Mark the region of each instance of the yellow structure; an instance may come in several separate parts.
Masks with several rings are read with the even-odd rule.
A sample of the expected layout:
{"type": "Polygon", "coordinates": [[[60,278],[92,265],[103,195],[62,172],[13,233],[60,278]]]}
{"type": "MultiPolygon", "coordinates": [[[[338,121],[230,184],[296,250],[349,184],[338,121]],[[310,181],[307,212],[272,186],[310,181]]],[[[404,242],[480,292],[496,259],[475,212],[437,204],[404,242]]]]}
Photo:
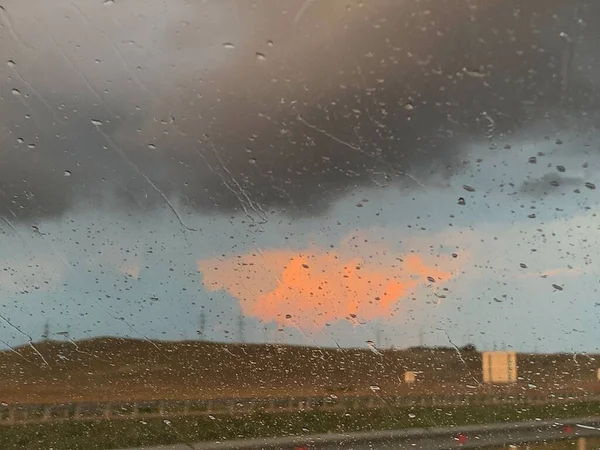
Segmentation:
{"type": "Polygon", "coordinates": [[[410,384],[415,383],[416,379],[416,375],[415,372],[411,371],[406,371],[404,375],[404,382],[408,384],[410,384]]]}
{"type": "Polygon", "coordinates": [[[515,383],[517,379],[517,371],[516,352],[500,352],[495,351],[491,352],[482,352],[482,360],[483,382],[486,383],[497,383],[502,384],[515,383]]]}

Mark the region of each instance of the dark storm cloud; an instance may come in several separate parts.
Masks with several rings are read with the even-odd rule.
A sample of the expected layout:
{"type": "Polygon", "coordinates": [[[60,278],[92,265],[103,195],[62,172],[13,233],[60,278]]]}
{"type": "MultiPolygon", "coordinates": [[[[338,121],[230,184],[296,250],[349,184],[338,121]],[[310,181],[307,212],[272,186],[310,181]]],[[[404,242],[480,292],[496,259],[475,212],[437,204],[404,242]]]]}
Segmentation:
{"type": "Polygon", "coordinates": [[[565,176],[558,173],[548,173],[539,178],[534,178],[526,180],[520,186],[520,192],[529,195],[538,197],[545,196],[552,193],[564,191],[566,189],[572,190],[574,188],[585,189],[584,181],[579,177],[565,176]]]}
{"type": "Polygon", "coordinates": [[[104,135],[97,132],[91,121],[102,117],[108,134],[114,132],[116,124],[123,126],[125,121],[115,118],[103,118],[103,114],[85,113],[94,109],[84,104],[63,123],[53,127],[45,126],[44,120],[52,121],[46,111],[30,115],[38,121],[34,124],[18,123],[13,119],[21,115],[14,112],[20,108],[7,109],[14,114],[3,122],[10,133],[0,134],[0,153],[3,159],[0,168],[0,214],[9,220],[29,220],[36,218],[53,217],[66,211],[77,198],[91,199],[104,197],[103,191],[119,192],[119,185],[126,191],[125,180],[134,179],[122,158],[110,148],[104,135]]]}
{"type": "MultiPolygon", "coordinates": [[[[463,141],[468,135],[494,137],[540,117],[532,114],[532,109],[587,107],[593,100],[584,81],[570,78],[574,40],[581,33],[574,22],[575,10],[556,2],[516,7],[517,2],[494,2],[470,8],[469,2],[445,1],[396,3],[373,2],[362,11],[353,11],[347,27],[320,43],[304,42],[303,37],[274,39],[276,51],[260,45],[260,38],[233,51],[230,63],[203,83],[219,88],[181,111],[189,118],[202,110],[203,120],[187,120],[181,128],[196,141],[196,154],[189,151],[190,181],[186,194],[201,208],[231,209],[256,204],[289,207],[312,213],[328,206],[330,200],[356,185],[401,180],[415,186],[432,171],[439,175],[451,173],[463,141]],[[255,50],[264,51],[265,60],[254,61],[255,50]],[[196,159],[208,165],[198,172],[196,159]]],[[[327,5],[311,4],[315,10],[305,30],[316,20],[326,24],[327,5]]],[[[266,8],[259,11],[274,22],[283,19],[266,8]]],[[[192,96],[192,86],[184,81],[183,88],[192,96]]]]}
{"type": "MultiPolygon", "coordinates": [[[[581,53],[598,42],[599,33],[580,20],[600,14],[599,5],[592,1],[569,4],[558,0],[465,2],[461,0],[393,1],[378,0],[337,10],[333,3],[290,1],[286,4],[268,2],[203,5],[194,3],[184,8],[185,21],[170,20],[163,35],[150,37],[145,58],[135,63],[123,54],[119,42],[105,43],[111,35],[88,10],[68,11],[87,29],[99,29],[105,40],[82,37],[85,45],[98,44],[105,75],[101,82],[90,80],[96,53],[79,58],[78,41],[59,46],[66,78],[75,77],[79,83],[67,90],[57,68],[50,71],[57,80],[29,84],[38,91],[24,98],[12,93],[13,85],[24,85],[16,75],[0,86],[4,104],[3,164],[0,168],[0,206],[3,215],[22,218],[63,213],[76,198],[98,203],[105,194],[115,195],[129,207],[143,207],[175,197],[200,211],[246,211],[261,216],[269,208],[284,208],[291,213],[316,214],[356,186],[401,182],[416,187],[429,177],[452,174],[464,142],[470,137],[496,138],[542,117],[547,109],[559,109],[566,114],[596,107],[591,75],[599,68],[592,54],[581,53]],[[21,118],[31,106],[48,109],[38,97],[44,98],[59,117],[69,117],[60,124],[46,110],[36,123],[15,122],[15,110],[21,118]],[[206,43],[206,25],[225,28],[222,41],[206,43]],[[37,151],[26,146],[34,139],[42,140],[37,151]],[[143,71],[156,62],[158,69],[143,71]],[[247,4],[247,15],[238,11],[247,4]],[[21,135],[25,142],[14,144],[21,135]]],[[[128,26],[151,28],[160,22],[161,11],[149,11],[146,18],[128,26]]],[[[31,45],[26,30],[18,30],[15,21],[22,47],[31,45]]],[[[117,2],[108,11],[120,20],[117,2]]],[[[24,78],[37,74],[18,72],[24,78]]]]}

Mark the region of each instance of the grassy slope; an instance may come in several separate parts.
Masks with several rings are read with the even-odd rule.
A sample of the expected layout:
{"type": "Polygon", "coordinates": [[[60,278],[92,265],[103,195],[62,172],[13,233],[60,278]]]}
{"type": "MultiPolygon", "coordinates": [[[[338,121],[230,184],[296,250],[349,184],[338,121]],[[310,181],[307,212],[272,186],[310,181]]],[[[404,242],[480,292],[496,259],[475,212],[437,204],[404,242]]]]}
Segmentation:
{"type": "MultiPolygon", "coordinates": [[[[42,367],[39,356],[28,346],[17,349],[20,355],[8,351],[0,352],[0,400],[7,402],[40,403],[51,402],[174,399],[192,399],[233,397],[347,394],[371,394],[370,386],[377,384],[385,395],[404,394],[410,391],[400,380],[406,370],[418,370],[420,382],[411,390],[428,394],[465,392],[480,379],[481,357],[478,352],[463,352],[460,358],[455,350],[386,350],[379,355],[367,349],[323,349],[287,346],[222,344],[195,342],[162,342],[155,344],[141,340],[105,338],[79,342],[75,345],[68,343],[49,342],[36,344],[38,349],[50,364],[50,368],[42,367]]],[[[517,391],[574,389],[599,390],[600,386],[595,380],[596,358],[591,356],[521,354],[518,358],[519,374],[523,380],[517,391]]]]}
{"type": "MultiPolygon", "coordinates": [[[[467,385],[476,385],[480,376],[481,358],[477,352],[464,352],[459,356],[455,350],[418,350],[386,351],[379,355],[367,349],[327,349],[266,345],[244,345],[191,342],[162,342],[155,345],[145,341],[105,338],[73,343],[46,342],[36,346],[50,364],[50,368],[41,366],[39,356],[28,346],[19,348],[17,352],[0,352],[0,399],[7,402],[47,402],[206,398],[243,396],[338,395],[369,394],[371,385],[378,385],[383,395],[406,394],[410,390],[400,381],[405,370],[418,370],[420,381],[411,392],[434,394],[473,391],[467,385]]],[[[171,426],[161,420],[81,422],[19,426],[0,428],[0,449],[102,449],[176,442],[309,433],[452,425],[545,418],[562,418],[600,414],[600,404],[576,404],[567,406],[517,408],[511,407],[404,408],[355,412],[305,412],[288,414],[170,419],[171,426]]],[[[522,394],[580,388],[590,391],[600,390],[595,380],[596,358],[591,356],[521,354],[518,358],[519,374],[524,378],[518,385],[502,389],[522,394]]]]}

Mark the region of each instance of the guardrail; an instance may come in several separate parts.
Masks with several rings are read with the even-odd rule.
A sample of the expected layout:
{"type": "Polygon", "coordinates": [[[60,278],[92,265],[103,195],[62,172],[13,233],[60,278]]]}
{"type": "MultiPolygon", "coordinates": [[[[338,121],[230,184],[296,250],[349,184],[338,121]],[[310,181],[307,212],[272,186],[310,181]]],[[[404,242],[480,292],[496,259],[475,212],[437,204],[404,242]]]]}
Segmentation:
{"type": "Polygon", "coordinates": [[[133,402],[79,403],[57,404],[11,404],[1,403],[0,408],[0,426],[27,423],[55,422],[69,420],[100,420],[162,418],[200,415],[245,414],[255,412],[288,412],[318,410],[360,410],[382,408],[420,406],[426,407],[439,406],[484,405],[537,405],[600,401],[600,394],[589,394],[580,391],[571,393],[530,395],[526,396],[510,395],[494,395],[475,393],[468,395],[427,396],[422,395],[388,396],[375,394],[366,396],[345,396],[270,398],[249,398],[176,401],[170,400],[161,400],[133,402]]]}

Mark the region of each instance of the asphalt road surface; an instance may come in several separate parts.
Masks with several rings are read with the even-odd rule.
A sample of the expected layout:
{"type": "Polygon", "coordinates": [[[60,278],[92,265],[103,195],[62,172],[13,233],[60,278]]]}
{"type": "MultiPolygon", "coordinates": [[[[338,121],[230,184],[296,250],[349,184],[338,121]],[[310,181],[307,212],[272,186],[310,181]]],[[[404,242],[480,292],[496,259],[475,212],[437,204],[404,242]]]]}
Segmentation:
{"type": "Polygon", "coordinates": [[[397,449],[404,448],[427,450],[462,448],[477,448],[489,446],[498,446],[567,439],[576,439],[580,437],[600,437],[600,417],[552,421],[539,421],[499,424],[478,425],[448,428],[417,429],[318,435],[291,437],[256,439],[240,441],[231,441],[216,443],[183,444],[140,448],[127,450],[230,450],[234,449],[247,450],[330,450],[338,449],[357,450],[397,449]]]}

